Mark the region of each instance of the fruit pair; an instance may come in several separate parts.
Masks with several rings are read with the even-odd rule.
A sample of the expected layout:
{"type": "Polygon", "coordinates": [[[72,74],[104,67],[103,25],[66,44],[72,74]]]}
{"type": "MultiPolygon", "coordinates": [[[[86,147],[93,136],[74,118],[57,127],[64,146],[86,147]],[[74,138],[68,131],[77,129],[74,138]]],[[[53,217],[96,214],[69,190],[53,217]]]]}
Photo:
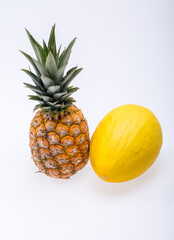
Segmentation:
{"type": "MultiPolygon", "coordinates": [[[[43,40],[43,47],[38,43],[27,30],[26,30],[37,59],[35,59],[23,52],[24,56],[30,61],[35,73],[30,70],[23,69],[24,72],[31,77],[34,85],[24,83],[26,87],[33,91],[36,95],[29,95],[29,99],[39,102],[33,110],[39,109],[32,120],[30,130],[30,145],[32,157],[36,165],[40,171],[51,177],[67,179],[85,166],[89,157],[89,146],[90,142],[88,124],[81,111],[72,103],[76,101],[70,96],[79,89],[70,85],[71,81],[77,76],[82,69],[75,67],[71,68],[65,75],[65,69],[68,63],[72,48],[76,39],[74,38],[67,48],[61,52],[61,46],[57,51],[55,36],[55,27],[53,25],[47,45],[43,40]]],[[[140,175],[150,167],[158,156],[162,143],[162,134],[159,122],[151,111],[143,107],[129,104],[115,109],[108,114],[99,124],[92,138],[91,145],[90,156],[92,167],[99,177],[106,181],[113,182],[120,182],[132,179],[140,175]]]]}

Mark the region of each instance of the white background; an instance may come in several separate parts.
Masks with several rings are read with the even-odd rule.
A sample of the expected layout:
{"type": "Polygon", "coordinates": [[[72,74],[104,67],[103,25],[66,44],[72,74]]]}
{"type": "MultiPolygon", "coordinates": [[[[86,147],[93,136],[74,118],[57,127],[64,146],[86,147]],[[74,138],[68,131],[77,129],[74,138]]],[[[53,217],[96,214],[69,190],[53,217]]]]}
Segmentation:
{"type": "Polygon", "coordinates": [[[1,194],[0,201],[1,211],[0,215],[1,221],[0,240],[44,240],[48,239],[99,240],[108,240],[112,239],[125,240],[170,240],[174,239],[173,223],[174,219],[174,144],[173,136],[174,130],[174,79],[174,23],[173,19],[174,5],[173,0],[95,0],[29,1],[1,1],[0,12],[0,82],[1,86],[0,101],[1,113],[0,122],[1,170],[0,174],[1,194]],[[77,106],[81,108],[88,121],[91,136],[99,122],[110,110],[120,105],[131,103],[142,105],[152,110],[159,120],[162,127],[164,140],[160,155],[154,165],[144,174],[138,178],[131,181],[119,184],[108,183],[100,180],[93,171],[89,162],[87,166],[69,180],[56,180],[35,172],[36,168],[30,157],[28,134],[30,122],[33,116],[34,103],[27,100],[27,96],[30,92],[23,87],[23,82],[30,82],[30,79],[19,69],[28,68],[29,64],[17,49],[33,54],[29,41],[24,30],[25,26],[40,42],[44,37],[47,41],[50,28],[56,22],[56,29],[57,43],[66,46],[75,36],[78,38],[73,50],[69,67],[77,64],[84,69],[74,81],[74,85],[81,88],[74,96],[77,101],[77,106]]]}

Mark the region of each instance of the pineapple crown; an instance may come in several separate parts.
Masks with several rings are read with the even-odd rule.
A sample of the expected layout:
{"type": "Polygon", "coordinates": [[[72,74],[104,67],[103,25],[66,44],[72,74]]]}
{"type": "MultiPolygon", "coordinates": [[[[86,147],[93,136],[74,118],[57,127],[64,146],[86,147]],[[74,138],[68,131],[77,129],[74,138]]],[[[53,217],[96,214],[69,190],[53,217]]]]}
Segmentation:
{"type": "Polygon", "coordinates": [[[24,52],[22,50],[21,52],[29,61],[35,71],[35,73],[30,70],[22,69],[26,74],[30,76],[34,84],[34,85],[24,83],[26,87],[32,90],[36,95],[28,95],[29,99],[40,103],[35,106],[34,110],[41,108],[45,111],[58,112],[63,112],[70,107],[73,102],[76,102],[71,96],[72,93],[76,92],[79,88],[70,86],[69,85],[74,78],[78,75],[82,68],[73,67],[65,74],[64,74],[71,52],[71,50],[75,42],[76,38],[71,41],[67,48],[65,48],[61,53],[61,45],[57,51],[56,47],[55,30],[55,24],[51,30],[49,40],[47,45],[43,39],[43,46],[40,45],[26,29],[27,34],[32,46],[36,56],[36,60],[24,52]]]}

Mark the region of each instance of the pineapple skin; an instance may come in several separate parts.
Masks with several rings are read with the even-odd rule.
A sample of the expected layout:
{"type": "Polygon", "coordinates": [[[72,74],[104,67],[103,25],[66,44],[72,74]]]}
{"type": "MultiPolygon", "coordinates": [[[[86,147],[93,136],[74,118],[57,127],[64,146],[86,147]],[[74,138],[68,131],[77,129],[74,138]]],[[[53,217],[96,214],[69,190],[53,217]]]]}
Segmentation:
{"type": "Polygon", "coordinates": [[[50,113],[44,112],[41,108],[35,115],[31,123],[29,135],[30,139],[30,146],[32,158],[35,164],[39,170],[47,175],[47,176],[55,178],[68,179],[77,172],[85,166],[89,158],[89,147],[90,145],[89,130],[87,122],[83,115],[81,110],[74,105],[72,105],[67,111],[62,114],[58,113],[50,113]]]}

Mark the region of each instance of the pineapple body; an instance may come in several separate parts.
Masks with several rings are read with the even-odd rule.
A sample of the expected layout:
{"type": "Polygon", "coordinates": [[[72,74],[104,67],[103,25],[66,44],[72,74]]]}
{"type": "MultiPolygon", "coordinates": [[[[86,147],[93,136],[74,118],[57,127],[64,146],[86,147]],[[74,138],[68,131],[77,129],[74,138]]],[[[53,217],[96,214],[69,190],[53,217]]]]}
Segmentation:
{"type": "Polygon", "coordinates": [[[40,45],[29,32],[26,28],[26,31],[34,51],[36,59],[26,53],[21,51],[31,64],[33,69],[22,69],[32,80],[33,84],[24,83],[27,88],[34,92],[34,95],[28,95],[30,100],[38,102],[35,106],[34,110],[39,110],[34,117],[31,123],[30,130],[30,145],[32,157],[36,165],[40,171],[51,177],[66,179],[70,177],[85,166],[88,160],[89,146],[89,132],[87,123],[81,111],[73,104],[76,100],[71,95],[78,90],[78,87],[73,87],[71,84],[73,79],[81,72],[82,68],[78,68],[78,66],[73,67],[66,72],[65,71],[76,37],[71,41],[67,48],[61,51],[61,46],[57,49],[55,34],[55,25],[53,25],[47,45],[44,39],[43,41],[43,45],[40,45]]]}
{"type": "Polygon", "coordinates": [[[33,160],[40,171],[51,177],[57,178],[68,179],[74,174],[85,166],[88,160],[89,156],[89,146],[90,142],[89,135],[89,131],[87,122],[82,113],[75,105],[72,105],[67,111],[61,114],[59,113],[50,113],[39,110],[35,115],[31,123],[30,130],[30,145],[32,157],[33,160]]]}

